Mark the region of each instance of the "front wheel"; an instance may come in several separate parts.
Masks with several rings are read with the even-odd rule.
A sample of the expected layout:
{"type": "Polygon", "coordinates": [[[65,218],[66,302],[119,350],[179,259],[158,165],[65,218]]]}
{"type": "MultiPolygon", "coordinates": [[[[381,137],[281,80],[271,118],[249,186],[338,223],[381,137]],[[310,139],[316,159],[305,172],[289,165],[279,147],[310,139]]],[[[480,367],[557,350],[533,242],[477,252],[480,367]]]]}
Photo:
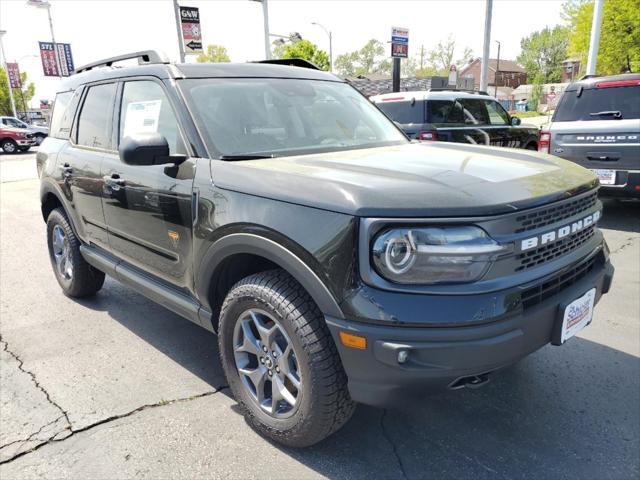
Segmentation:
{"type": "Polygon", "coordinates": [[[229,385],[249,424],[261,434],[287,446],[304,447],[317,443],[341,428],[352,416],[355,406],[348,393],[346,377],[336,348],[320,311],[301,285],[284,271],[275,270],[252,275],[242,280],[231,289],[221,309],[219,333],[219,345],[221,360],[229,385]]]}
{"type": "Polygon", "coordinates": [[[94,294],[101,289],[105,279],[105,274],[88,264],[84,259],[80,251],[80,241],[76,236],[62,208],[55,208],[49,215],[47,221],[47,239],[51,263],[57,280],[63,291],[67,296],[76,298],[89,296],[94,294]]]}
{"type": "Polygon", "coordinates": [[[36,145],[38,146],[43,142],[46,137],[45,135],[38,134],[34,136],[34,140],[36,141],[36,145]]]}
{"type": "Polygon", "coordinates": [[[14,152],[15,154],[18,149],[16,142],[11,139],[5,139],[0,143],[0,147],[4,153],[9,154],[13,154],[14,152]]]}

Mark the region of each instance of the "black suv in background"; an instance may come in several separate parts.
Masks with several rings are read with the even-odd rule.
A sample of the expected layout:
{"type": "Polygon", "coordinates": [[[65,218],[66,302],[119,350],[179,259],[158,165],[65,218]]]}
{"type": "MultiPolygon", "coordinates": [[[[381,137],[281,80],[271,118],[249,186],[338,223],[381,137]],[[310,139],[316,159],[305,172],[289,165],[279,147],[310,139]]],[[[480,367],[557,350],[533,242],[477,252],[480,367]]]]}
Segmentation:
{"type": "Polygon", "coordinates": [[[528,125],[521,125],[521,120],[516,117],[511,117],[497,100],[485,93],[443,89],[433,89],[425,91],[391,93],[369,97],[388,117],[398,124],[410,138],[425,141],[439,141],[476,144],[537,150],[539,132],[536,126],[528,125]]]}
{"type": "Polygon", "coordinates": [[[601,185],[600,194],[604,196],[640,198],[640,74],[624,74],[607,77],[587,77],[568,86],[559,103],[548,128],[541,132],[540,150],[574,162],[593,171],[598,177],[601,185]]]}
{"type": "Polygon", "coordinates": [[[413,143],[367,99],[340,78],[314,69],[265,63],[231,64],[171,64],[156,52],[142,52],[100,61],[82,68],[61,85],[52,114],[51,133],[37,153],[42,214],[47,224],[48,249],[55,277],[66,295],[79,298],[97,293],[107,274],[217,335],[220,358],[230,387],[249,423],[264,435],[289,446],[305,446],[318,442],[340,428],[353,414],[355,401],[375,405],[399,405],[412,393],[483,385],[491,373],[550,343],[560,345],[590,323],[595,303],[609,290],[613,274],[608,249],[597,224],[601,214],[596,177],[587,170],[554,157],[532,152],[443,143],[413,143]],[[137,57],[142,65],[117,69],[112,63],[137,57]]]}

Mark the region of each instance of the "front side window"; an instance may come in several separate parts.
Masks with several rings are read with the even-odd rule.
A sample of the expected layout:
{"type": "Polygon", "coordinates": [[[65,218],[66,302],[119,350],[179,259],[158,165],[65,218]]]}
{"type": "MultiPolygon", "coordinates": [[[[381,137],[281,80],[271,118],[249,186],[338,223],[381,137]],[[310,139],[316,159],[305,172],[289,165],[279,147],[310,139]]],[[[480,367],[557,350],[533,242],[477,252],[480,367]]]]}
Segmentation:
{"type": "Polygon", "coordinates": [[[507,113],[501,105],[497,102],[493,100],[486,100],[485,103],[487,111],[491,125],[507,125],[509,122],[509,118],[507,113]]]}
{"type": "Polygon", "coordinates": [[[167,139],[171,154],[186,154],[179,132],[177,120],[167,97],[161,86],[153,81],[142,80],[126,82],[124,87],[120,112],[119,133],[119,141],[128,136],[140,133],[159,133],[167,139]]]}
{"type": "Polygon", "coordinates": [[[407,143],[407,139],[384,114],[348,84],[330,81],[265,78],[248,78],[244,79],[192,79],[179,81],[179,85],[188,102],[209,149],[224,156],[260,155],[269,156],[282,156],[334,151],[407,143]]]}
{"type": "Polygon", "coordinates": [[[110,83],[93,86],[89,88],[79,117],[77,133],[77,144],[94,148],[109,149],[111,145],[110,139],[111,125],[111,117],[110,113],[113,105],[116,92],[116,83],[110,83]]]}
{"type": "Polygon", "coordinates": [[[7,117],[2,120],[3,124],[10,127],[17,128],[26,128],[29,126],[28,125],[15,118],[7,117]]]}

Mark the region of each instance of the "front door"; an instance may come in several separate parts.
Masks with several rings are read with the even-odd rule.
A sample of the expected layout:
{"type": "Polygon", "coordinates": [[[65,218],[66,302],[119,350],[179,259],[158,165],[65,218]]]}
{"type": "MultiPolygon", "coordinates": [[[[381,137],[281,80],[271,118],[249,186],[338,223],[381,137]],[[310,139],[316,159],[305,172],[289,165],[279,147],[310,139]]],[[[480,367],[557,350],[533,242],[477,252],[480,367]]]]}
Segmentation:
{"type": "MultiPolygon", "coordinates": [[[[180,287],[190,286],[191,266],[188,260],[191,256],[192,242],[192,187],[195,171],[195,160],[188,159],[179,165],[174,164],[142,166],[124,164],[119,158],[103,160],[102,173],[105,180],[103,207],[109,235],[109,243],[113,253],[130,263],[152,273],[166,281],[180,287]]],[[[117,143],[127,136],[138,133],[158,132],[167,139],[171,154],[187,154],[185,143],[168,96],[162,84],[154,80],[133,80],[123,83],[116,111],[118,116],[114,125],[117,143]]]]}

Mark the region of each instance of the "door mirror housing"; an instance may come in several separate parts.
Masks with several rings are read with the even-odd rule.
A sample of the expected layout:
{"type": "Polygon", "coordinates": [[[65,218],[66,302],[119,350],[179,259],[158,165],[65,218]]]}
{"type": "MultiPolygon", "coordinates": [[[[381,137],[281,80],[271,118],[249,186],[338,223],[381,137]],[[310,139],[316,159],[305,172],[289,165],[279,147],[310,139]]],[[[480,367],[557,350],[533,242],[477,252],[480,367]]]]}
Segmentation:
{"type": "Polygon", "coordinates": [[[125,137],[121,140],[119,148],[119,154],[120,158],[125,164],[143,166],[170,164],[178,164],[183,162],[187,157],[183,155],[170,155],[170,151],[168,143],[165,137],[158,133],[140,133],[125,137]]]}
{"type": "Polygon", "coordinates": [[[517,126],[521,124],[521,119],[518,117],[511,117],[511,122],[510,122],[512,126],[517,126]]]}

